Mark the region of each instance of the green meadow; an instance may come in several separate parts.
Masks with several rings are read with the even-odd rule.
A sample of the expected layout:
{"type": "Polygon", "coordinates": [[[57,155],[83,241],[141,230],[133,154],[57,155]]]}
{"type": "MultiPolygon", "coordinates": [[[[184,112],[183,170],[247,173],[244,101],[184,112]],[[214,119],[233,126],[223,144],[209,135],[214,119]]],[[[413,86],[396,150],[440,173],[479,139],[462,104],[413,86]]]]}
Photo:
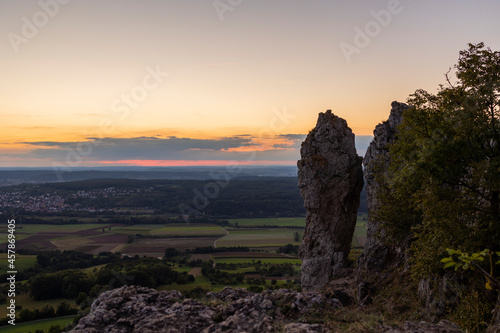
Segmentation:
{"type": "Polygon", "coordinates": [[[220,247],[226,246],[227,247],[234,246],[259,247],[277,247],[289,244],[299,245],[300,242],[295,241],[295,233],[299,231],[299,240],[302,239],[303,229],[277,228],[227,228],[229,235],[225,236],[217,241],[217,246],[220,247]]]}
{"type": "Polygon", "coordinates": [[[237,224],[242,227],[258,227],[267,226],[290,227],[305,227],[305,217],[283,217],[281,218],[264,218],[242,219],[228,219],[229,223],[233,224],[237,224]]]}
{"type": "MultiPolygon", "coordinates": [[[[26,269],[34,266],[36,261],[36,255],[24,255],[16,254],[15,257],[15,270],[19,272],[20,272],[26,269]]],[[[8,259],[8,254],[6,253],[0,253],[0,271],[6,271],[9,264],[8,259]]]]}
{"type": "Polygon", "coordinates": [[[33,332],[33,333],[37,330],[43,330],[47,333],[51,326],[59,325],[62,329],[69,323],[73,322],[73,318],[76,316],[65,316],[61,317],[39,320],[22,323],[18,323],[14,326],[10,326],[0,327],[0,333],[26,333],[33,332]]]}

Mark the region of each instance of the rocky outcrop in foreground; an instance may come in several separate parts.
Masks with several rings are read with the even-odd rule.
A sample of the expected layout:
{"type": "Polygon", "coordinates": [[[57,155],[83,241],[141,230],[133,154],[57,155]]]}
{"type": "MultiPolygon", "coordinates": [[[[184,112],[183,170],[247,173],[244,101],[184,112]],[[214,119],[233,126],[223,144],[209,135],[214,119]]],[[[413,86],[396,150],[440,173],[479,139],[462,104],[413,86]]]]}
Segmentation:
{"type": "MultiPolygon", "coordinates": [[[[209,333],[262,333],[273,332],[296,333],[325,333],[338,331],[317,323],[325,314],[330,313],[343,306],[338,299],[317,293],[303,293],[287,290],[268,291],[258,294],[241,289],[226,288],[219,292],[210,292],[206,294],[206,299],[202,301],[185,299],[179,291],[158,291],[149,288],[133,286],[127,286],[102,293],[93,303],[89,314],[81,319],[79,323],[71,332],[76,333],[209,333]],[[308,319],[316,323],[307,323],[308,319]]],[[[372,331],[392,333],[422,333],[426,332],[453,333],[462,333],[454,324],[444,321],[437,324],[425,323],[407,323],[403,329],[394,328],[380,324],[376,327],[371,327],[372,331]]]]}
{"type": "Polygon", "coordinates": [[[129,333],[133,332],[148,333],[170,332],[187,333],[242,333],[285,332],[290,333],[329,332],[320,324],[292,323],[292,318],[303,318],[317,309],[333,309],[343,306],[337,298],[328,298],[318,293],[303,293],[287,290],[268,291],[259,294],[240,289],[225,288],[222,292],[207,292],[207,300],[203,302],[192,299],[184,299],[181,293],[177,291],[164,291],[160,292],[144,287],[126,286],[121,288],[105,292],[95,300],[88,315],[80,320],[79,324],[70,332],[79,333],[129,333]]]}
{"type": "Polygon", "coordinates": [[[302,260],[301,275],[301,283],[304,290],[318,290],[323,287],[346,266],[356,222],[361,190],[363,185],[362,158],[357,155],[355,147],[354,135],[344,119],[337,117],[329,110],[324,113],[320,113],[316,126],[308,135],[301,147],[301,158],[298,162],[298,185],[307,210],[305,230],[300,255],[302,260]]]}

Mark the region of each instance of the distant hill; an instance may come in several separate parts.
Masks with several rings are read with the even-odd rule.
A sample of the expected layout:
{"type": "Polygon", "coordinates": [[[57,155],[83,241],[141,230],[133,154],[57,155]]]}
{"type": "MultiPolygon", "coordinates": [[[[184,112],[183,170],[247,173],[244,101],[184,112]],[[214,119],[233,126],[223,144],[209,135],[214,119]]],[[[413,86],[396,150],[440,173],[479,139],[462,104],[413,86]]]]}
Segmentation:
{"type": "Polygon", "coordinates": [[[238,177],[292,177],[297,175],[297,168],[294,166],[283,166],[253,167],[243,166],[238,169],[225,167],[157,167],[153,168],[137,167],[113,167],[91,168],[77,168],[58,173],[51,168],[46,168],[36,169],[26,168],[12,169],[0,168],[0,186],[5,186],[29,183],[37,183],[66,182],[93,179],[117,178],[126,179],[172,179],[195,180],[202,180],[211,179],[213,174],[227,173],[231,178],[238,177]]]}

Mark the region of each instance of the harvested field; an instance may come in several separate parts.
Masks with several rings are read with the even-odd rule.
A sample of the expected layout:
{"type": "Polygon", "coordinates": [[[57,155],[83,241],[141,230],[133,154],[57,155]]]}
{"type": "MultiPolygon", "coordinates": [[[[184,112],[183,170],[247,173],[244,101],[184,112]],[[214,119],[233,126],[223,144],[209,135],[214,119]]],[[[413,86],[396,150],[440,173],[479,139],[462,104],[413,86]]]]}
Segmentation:
{"type": "Polygon", "coordinates": [[[59,234],[56,235],[52,234],[35,234],[21,240],[18,240],[16,244],[16,248],[21,249],[45,250],[54,250],[58,247],[51,243],[51,239],[56,238],[62,236],[59,234]]]}
{"type": "Polygon", "coordinates": [[[75,247],[70,250],[86,253],[97,253],[101,252],[101,248],[99,245],[91,244],[87,244],[89,245],[84,245],[75,247]]]}
{"type": "Polygon", "coordinates": [[[121,251],[121,253],[130,255],[163,256],[166,248],[175,248],[180,251],[183,251],[187,249],[193,249],[197,247],[202,247],[211,246],[213,243],[213,238],[209,237],[179,237],[177,238],[141,238],[137,239],[132,243],[125,246],[121,251]]]}
{"type": "Polygon", "coordinates": [[[22,232],[32,231],[35,233],[30,235],[24,234],[24,238],[18,237],[16,246],[20,248],[38,250],[71,250],[89,253],[96,254],[102,251],[115,251],[127,243],[127,235],[120,235],[112,233],[107,225],[99,225],[93,224],[91,225],[67,225],[63,226],[45,225],[29,225],[22,228],[22,232]]]}
{"type": "Polygon", "coordinates": [[[52,240],[51,243],[53,244],[61,250],[63,251],[66,250],[71,250],[82,245],[89,244],[89,243],[93,243],[95,242],[91,240],[86,238],[80,237],[63,237],[65,238],[60,238],[52,240]]]}
{"type": "Polygon", "coordinates": [[[187,273],[191,275],[192,275],[196,277],[198,276],[202,276],[202,269],[201,267],[198,267],[194,268],[187,273]]]}

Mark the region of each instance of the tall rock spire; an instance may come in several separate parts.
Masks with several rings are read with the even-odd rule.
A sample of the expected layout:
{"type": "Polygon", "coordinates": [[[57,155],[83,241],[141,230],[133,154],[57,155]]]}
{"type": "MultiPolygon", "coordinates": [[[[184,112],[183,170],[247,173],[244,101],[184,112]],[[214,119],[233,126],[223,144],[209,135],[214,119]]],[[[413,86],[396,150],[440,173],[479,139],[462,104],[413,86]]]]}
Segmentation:
{"type": "Polygon", "coordinates": [[[374,131],[374,137],[368,148],[363,161],[364,167],[364,174],[366,182],[367,200],[369,219],[367,226],[367,242],[365,246],[364,252],[358,261],[358,270],[365,270],[369,271],[378,270],[383,270],[390,259],[390,257],[394,257],[394,253],[389,253],[396,251],[385,244],[383,232],[380,227],[383,221],[378,221],[370,214],[375,211],[378,204],[378,197],[381,190],[381,185],[377,180],[376,176],[378,172],[385,172],[389,164],[389,145],[394,142],[397,131],[397,127],[402,123],[404,111],[410,106],[395,101],[390,105],[392,106],[388,120],[377,125],[374,131]]]}
{"type": "Polygon", "coordinates": [[[329,110],[324,113],[320,113],[316,126],[309,134],[302,144],[301,151],[301,158],[298,162],[298,184],[307,211],[305,232],[300,252],[302,261],[301,276],[301,282],[304,290],[318,290],[325,286],[334,275],[338,273],[346,266],[356,222],[361,190],[363,185],[362,158],[356,154],[354,135],[344,119],[337,117],[329,110]]]}
{"type": "Polygon", "coordinates": [[[404,253],[403,249],[386,243],[384,230],[382,227],[384,221],[377,220],[373,213],[375,212],[379,204],[378,198],[382,190],[382,184],[377,176],[381,173],[387,172],[390,163],[389,150],[389,145],[395,141],[398,127],[403,122],[403,112],[410,107],[405,104],[394,101],[391,105],[392,106],[388,120],[377,125],[373,133],[374,137],[368,148],[363,161],[367,195],[367,202],[369,217],[367,225],[367,241],[363,253],[358,259],[356,273],[356,277],[358,285],[358,303],[365,304],[371,302],[371,293],[378,288],[378,274],[393,267],[405,262],[404,253]]]}

